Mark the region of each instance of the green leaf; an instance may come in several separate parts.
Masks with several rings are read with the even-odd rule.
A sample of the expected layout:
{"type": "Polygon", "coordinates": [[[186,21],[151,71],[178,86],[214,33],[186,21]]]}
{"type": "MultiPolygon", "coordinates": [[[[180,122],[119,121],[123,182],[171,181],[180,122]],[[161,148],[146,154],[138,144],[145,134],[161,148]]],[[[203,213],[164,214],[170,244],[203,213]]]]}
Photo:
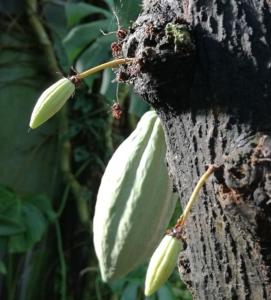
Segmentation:
{"type": "Polygon", "coordinates": [[[53,37],[54,43],[56,38],[63,38],[67,33],[68,29],[66,25],[66,18],[65,7],[62,5],[57,5],[51,1],[44,1],[43,8],[43,14],[44,18],[46,21],[46,26],[50,27],[50,34],[55,36],[53,37]]]}
{"type": "Polygon", "coordinates": [[[108,20],[101,20],[90,23],[88,23],[83,25],[79,25],[73,28],[64,39],[63,42],[69,59],[72,64],[73,61],[79,53],[83,51],[85,47],[87,47],[94,40],[98,38],[102,35],[100,31],[101,30],[106,30],[108,27],[108,20]]]}
{"type": "Polygon", "coordinates": [[[18,203],[18,200],[16,195],[9,189],[5,187],[0,187],[0,215],[3,214],[5,214],[6,215],[8,210],[15,205],[19,204],[18,203]]]}
{"type": "Polygon", "coordinates": [[[25,234],[16,235],[11,237],[9,241],[9,251],[13,253],[20,252],[25,252],[41,239],[46,229],[47,223],[43,215],[38,208],[31,204],[25,203],[22,208],[21,222],[23,222],[26,228],[25,234]]]}
{"type": "MultiPolygon", "coordinates": [[[[36,100],[44,88],[50,86],[50,80],[46,74],[45,70],[44,61],[41,56],[41,52],[35,47],[30,47],[30,45],[36,45],[37,41],[36,36],[29,34],[28,30],[24,30],[24,28],[29,29],[29,25],[9,28],[4,26],[1,33],[1,42],[0,69],[1,73],[0,84],[0,116],[1,124],[0,137],[1,143],[0,152],[1,162],[0,183],[4,185],[16,186],[16,189],[24,193],[28,192],[37,193],[43,192],[49,195],[53,194],[56,184],[52,177],[57,168],[57,157],[54,152],[57,146],[56,127],[56,120],[49,121],[37,134],[33,134],[27,132],[30,115],[36,100]]],[[[0,193],[0,215],[2,212],[2,204],[6,207],[14,204],[15,199],[9,201],[3,200],[4,195],[0,193]]],[[[6,18],[1,18],[1,26],[5,22],[9,22],[6,18]]]]}
{"type": "Polygon", "coordinates": [[[39,209],[33,205],[31,204],[25,203],[23,209],[23,215],[25,222],[25,223],[28,228],[28,238],[30,242],[36,242],[40,240],[46,228],[47,223],[43,215],[39,209]]]}
{"type": "Polygon", "coordinates": [[[108,6],[112,11],[115,7],[114,0],[104,0],[104,1],[108,6]]]}
{"type": "Polygon", "coordinates": [[[133,280],[128,283],[123,292],[121,298],[121,300],[136,300],[137,298],[137,292],[139,285],[140,287],[141,282],[137,280],[133,280]]]}
{"type": "Polygon", "coordinates": [[[68,2],[65,6],[66,15],[68,26],[72,26],[76,24],[82,19],[88,15],[97,13],[102,14],[106,17],[109,18],[111,17],[111,13],[108,11],[104,9],[94,5],[88,4],[83,2],[75,3],[68,2]]]}
{"type": "Polygon", "coordinates": [[[0,1],[0,12],[5,14],[9,15],[17,13],[23,13],[21,12],[25,9],[25,5],[26,6],[24,1],[8,0],[10,1],[0,1]]]}
{"type": "Polygon", "coordinates": [[[136,20],[135,19],[138,15],[141,9],[141,3],[140,1],[122,0],[105,0],[105,1],[112,12],[115,11],[118,16],[120,20],[120,25],[123,26],[128,26],[132,20],[136,20]]]}
{"type": "Polygon", "coordinates": [[[12,191],[9,189],[4,187],[0,187],[0,241],[5,242],[4,237],[8,237],[9,251],[12,252],[23,252],[32,247],[35,243],[41,239],[46,229],[47,224],[46,215],[49,221],[55,221],[56,215],[52,207],[50,199],[44,195],[33,195],[20,198],[12,191]]]}
{"type": "Polygon", "coordinates": [[[5,265],[3,261],[1,259],[0,262],[0,274],[1,274],[5,275],[7,272],[6,266],[5,265]]]}
{"type": "Polygon", "coordinates": [[[24,232],[25,231],[25,227],[20,223],[13,220],[7,217],[0,215],[0,236],[7,236],[19,234],[24,232]]]}
{"type": "Polygon", "coordinates": [[[158,300],[176,300],[176,298],[173,294],[172,290],[166,285],[164,285],[158,290],[157,295],[158,293],[158,300]]]}
{"type": "Polygon", "coordinates": [[[52,206],[51,199],[45,195],[41,194],[37,194],[39,195],[33,195],[25,197],[24,200],[25,201],[35,206],[45,215],[46,215],[50,222],[53,222],[56,218],[56,214],[52,206]]]}
{"type": "MultiPolygon", "coordinates": [[[[109,59],[110,47],[111,42],[114,40],[114,36],[110,35],[106,35],[108,36],[102,36],[95,41],[90,47],[88,47],[86,51],[84,51],[77,61],[76,65],[76,69],[80,72],[88,68],[93,67],[99,64],[104,62],[109,59]]],[[[91,86],[93,81],[100,74],[95,74],[85,79],[85,83],[86,82],[88,86],[91,86]]]]}
{"type": "Polygon", "coordinates": [[[141,8],[140,3],[141,5],[141,1],[121,0],[115,0],[114,3],[114,7],[111,7],[112,11],[115,10],[118,16],[121,28],[122,27],[129,27],[129,26],[133,20],[135,20],[139,13],[141,8]]]}
{"type": "Polygon", "coordinates": [[[4,187],[0,187],[0,236],[4,237],[5,236],[15,235],[24,232],[25,230],[24,223],[23,225],[20,221],[20,215],[21,205],[20,200],[14,192],[9,189],[4,187]]]}
{"type": "MultiPolygon", "coordinates": [[[[139,13],[141,8],[140,6],[141,2],[140,1],[122,0],[105,0],[106,3],[110,9],[112,13],[112,21],[116,18],[113,13],[114,10],[119,19],[120,25],[122,27],[129,27],[130,23],[134,20],[135,20],[139,13]]],[[[117,24],[117,20],[115,20],[116,25],[117,24]]]]}
{"type": "Polygon", "coordinates": [[[112,70],[113,69],[105,69],[103,72],[102,80],[100,90],[100,94],[104,95],[109,103],[112,104],[112,99],[114,99],[116,95],[116,82],[114,85],[112,82],[115,77],[115,75],[112,70]]]}
{"type": "Polygon", "coordinates": [[[8,238],[6,237],[0,237],[0,251],[1,253],[5,253],[6,251],[7,246],[8,242],[8,238]]]}
{"type": "Polygon", "coordinates": [[[129,113],[132,114],[137,115],[135,116],[141,117],[144,113],[150,109],[150,105],[146,102],[140,97],[132,91],[131,94],[131,98],[129,108],[129,113]]]}

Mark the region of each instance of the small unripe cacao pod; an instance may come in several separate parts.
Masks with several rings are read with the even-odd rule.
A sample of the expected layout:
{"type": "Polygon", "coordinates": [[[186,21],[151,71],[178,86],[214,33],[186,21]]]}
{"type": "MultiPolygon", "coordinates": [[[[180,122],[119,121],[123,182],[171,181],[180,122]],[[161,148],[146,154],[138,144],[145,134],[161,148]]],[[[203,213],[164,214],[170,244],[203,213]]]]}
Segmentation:
{"type": "Polygon", "coordinates": [[[75,85],[69,78],[63,78],[58,81],[45,90],[41,95],[36,103],[32,113],[29,126],[33,129],[36,128],[45,122],[61,109],[66,102],[73,94],[75,90],[75,85]]]}
{"type": "Polygon", "coordinates": [[[174,237],[170,235],[165,235],[159,245],[156,249],[151,258],[148,268],[146,276],[145,285],[145,295],[149,296],[155,292],[164,284],[171,274],[176,266],[178,255],[182,247],[181,241],[174,237]]]}

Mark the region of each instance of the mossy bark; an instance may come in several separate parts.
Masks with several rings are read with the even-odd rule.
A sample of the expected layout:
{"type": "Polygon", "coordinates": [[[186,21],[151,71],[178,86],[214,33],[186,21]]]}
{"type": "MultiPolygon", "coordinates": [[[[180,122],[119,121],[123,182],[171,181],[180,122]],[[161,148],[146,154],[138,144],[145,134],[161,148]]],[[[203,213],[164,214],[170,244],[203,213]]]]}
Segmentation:
{"type": "Polygon", "coordinates": [[[208,164],[217,164],[221,167],[206,185],[185,226],[186,245],[179,258],[179,270],[182,278],[189,287],[195,299],[271,299],[271,245],[270,241],[271,221],[271,35],[271,2],[267,0],[258,1],[218,0],[214,1],[202,0],[153,0],[144,2],[143,12],[132,26],[130,32],[123,45],[124,56],[138,57],[137,63],[127,67],[121,67],[117,78],[131,82],[135,88],[157,111],[163,123],[166,135],[168,148],[167,159],[170,172],[180,196],[182,206],[185,206],[193,188],[208,164]],[[165,30],[167,23],[183,26],[190,32],[192,43],[179,42],[165,30]]]}

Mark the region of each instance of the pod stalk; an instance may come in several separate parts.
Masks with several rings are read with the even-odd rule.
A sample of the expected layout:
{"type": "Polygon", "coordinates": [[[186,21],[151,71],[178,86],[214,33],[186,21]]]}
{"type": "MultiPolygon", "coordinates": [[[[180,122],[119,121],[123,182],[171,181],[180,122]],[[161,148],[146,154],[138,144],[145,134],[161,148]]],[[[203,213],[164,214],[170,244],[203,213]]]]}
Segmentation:
{"type": "Polygon", "coordinates": [[[188,217],[192,207],[197,199],[198,199],[199,192],[210,176],[217,168],[215,165],[209,165],[208,169],[207,170],[200,178],[190,197],[190,198],[183,212],[183,213],[177,221],[175,228],[179,228],[182,227],[188,217]]]}
{"type": "Polygon", "coordinates": [[[85,71],[74,76],[78,79],[83,79],[95,73],[105,69],[108,68],[114,68],[118,66],[123,64],[127,64],[134,61],[136,59],[132,58],[123,58],[119,59],[116,59],[99,65],[85,71]]]}

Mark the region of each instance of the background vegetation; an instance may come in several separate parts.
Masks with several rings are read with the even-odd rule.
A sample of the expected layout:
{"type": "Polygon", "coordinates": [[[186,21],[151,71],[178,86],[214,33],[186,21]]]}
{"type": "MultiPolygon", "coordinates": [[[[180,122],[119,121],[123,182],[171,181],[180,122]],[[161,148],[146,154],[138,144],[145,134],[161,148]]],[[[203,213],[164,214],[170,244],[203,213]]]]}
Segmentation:
{"type": "MultiPolygon", "coordinates": [[[[14,300],[59,299],[63,300],[88,299],[119,299],[123,300],[144,299],[143,289],[146,266],[141,267],[124,278],[111,284],[106,284],[101,281],[97,262],[93,248],[91,223],[98,186],[106,164],[114,150],[135,126],[138,119],[149,107],[135,95],[128,86],[119,86],[118,99],[125,111],[120,121],[114,120],[110,113],[110,107],[116,98],[116,83],[112,83],[114,76],[110,69],[88,79],[79,87],[75,96],[59,114],[40,128],[34,131],[28,132],[28,123],[33,106],[41,91],[63,75],[68,75],[72,65],[78,72],[112,58],[110,44],[117,39],[115,34],[103,35],[100,31],[108,32],[117,30],[118,24],[114,11],[119,18],[121,26],[128,27],[131,20],[135,19],[140,9],[138,1],[91,0],[83,2],[50,0],[46,1],[26,0],[1,0],[0,5],[0,45],[1,49],[0,62],[0,117],[1,123],[0,142],[0,299],[14,300]]],[[[192,299],[180,281],[177,271],[168,283],[160,289],[158,293],[148,299],[192,299]]]]}

